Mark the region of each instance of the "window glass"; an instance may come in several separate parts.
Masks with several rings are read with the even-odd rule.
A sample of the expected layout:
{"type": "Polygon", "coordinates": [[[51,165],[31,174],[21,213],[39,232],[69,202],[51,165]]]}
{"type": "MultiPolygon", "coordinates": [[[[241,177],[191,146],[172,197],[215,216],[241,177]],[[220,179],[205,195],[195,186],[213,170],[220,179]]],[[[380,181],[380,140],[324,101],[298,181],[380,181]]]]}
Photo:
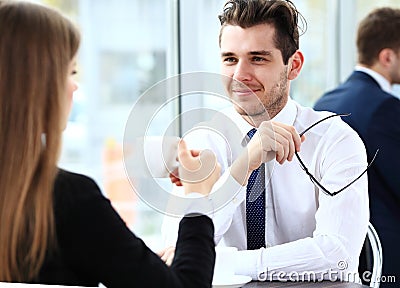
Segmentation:
{"type": "MultiPolygon", "coordinates": [[[[63,147],[60,164],[62,168],[88,175],[94,178],[128,225],[153,248],[161,246],[159,237],[162,215],[149,207],[138,198],[127,179],[123,163],[123,138],[127,120],[132,107],[143,93],[151,86],[167,77],[167,57],[169,41],[169,16],[167,6],[168,2],[164,0],[42,0],[41,2],[60,9],[77,23],[82,33],[82,38],[78,61],[78,72],[77,79],[79,88],[74,95],[74,103],[67,127],[63,136],[63,147]]],[[[159,95],[159,97],[142,98],[141,104],[143,109],[155,109],[164,103],[167,95],[159,95]]],[[[172,109],[163,112],[163,120],[173,117],[172,109]]],[[[148,133],[155,133],[157,127],[151,126],[148,133]]]]}
{"type": "Polygon", "coordinates": [[[292,82],[291,87],[291,97],[303,105],[310,106],[323,94],[330,79],[327,77],[333,77],[332,64],[327,53],[334,53],[332,49],[333,45],[334,37],[333,31],[329,31],[328,20],[335,21],[335,19],[331,16],[331,12],[328,8],[327,1],[314,0],[293,1],[297,8],[307,21],[307,29],[304,34],[300,36],[300,50],[304,53],[305,62],[299,77],[292,82]]]}
{"type": "Polygon", "coordinates": [[[355,15],[356,15],[357,23],[363,18],[370,12],[374,9],[377,8],[381,7],[388,6],[395,8],[400,8],[400,2],[397,0],[386,0],[374,1],[356,0],[356,7],[357,7],[355,15]]]}

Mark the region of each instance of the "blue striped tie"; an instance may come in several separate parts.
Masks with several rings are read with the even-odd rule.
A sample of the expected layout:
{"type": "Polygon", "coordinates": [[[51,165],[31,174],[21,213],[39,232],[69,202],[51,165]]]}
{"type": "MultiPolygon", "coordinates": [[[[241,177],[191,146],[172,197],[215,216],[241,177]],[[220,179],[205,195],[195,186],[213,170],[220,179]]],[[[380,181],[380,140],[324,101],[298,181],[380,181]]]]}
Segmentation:
{"type": "MultiPolygon", "coordinates": [[[[252,172],[249,178],[247,186],[246,207],[246,214],[247,236],[247,249],[250,250],[258,249],[266,246],[265,243],[265,166],[263,163],[261,166],[252,172]]],[[[250,140],[256,132],[256,128],[252,128],[247,134],[250,140]]]]}

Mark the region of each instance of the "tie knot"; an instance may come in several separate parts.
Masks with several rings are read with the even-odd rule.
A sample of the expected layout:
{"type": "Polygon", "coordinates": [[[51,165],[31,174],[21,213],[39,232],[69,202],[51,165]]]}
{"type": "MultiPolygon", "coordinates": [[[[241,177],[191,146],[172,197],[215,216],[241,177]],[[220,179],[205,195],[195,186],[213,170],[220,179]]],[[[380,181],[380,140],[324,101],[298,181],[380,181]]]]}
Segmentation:
{"type": "Polygon", "coordinates": [[[256,133],[257,129],[253,128],[247,133],[247,136],[251,139],[254,135],[256,133]]]}

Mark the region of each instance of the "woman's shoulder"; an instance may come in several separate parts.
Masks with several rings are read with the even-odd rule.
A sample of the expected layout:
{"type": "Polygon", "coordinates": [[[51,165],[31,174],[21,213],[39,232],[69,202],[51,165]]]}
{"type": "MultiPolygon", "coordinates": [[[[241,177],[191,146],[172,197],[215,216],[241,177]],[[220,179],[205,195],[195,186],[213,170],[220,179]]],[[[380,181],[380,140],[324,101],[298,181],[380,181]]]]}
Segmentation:
{"type": "Polygon", "coordinates": [[[54,187],[54,191],[56,202],[70,202],[70,201],[74,202],[78,200],[81,201],[88,200],[97,197],[103,197],[99,187],[93,179],[85,175],[68,171],[63,169],[59,169],[55,180],[54,187]]]}
{"type": "Polygon", "coordinates": [[[68,184],[66,183],[73,184],[77,182],[82,182],[83,184],[92,182],[93,184],[94,182],[95,181],[91,178],[85,175],[69,171],[59,168],[58,171],[56,179],[56,182],[61,182],[64,184],[68,184]]]}

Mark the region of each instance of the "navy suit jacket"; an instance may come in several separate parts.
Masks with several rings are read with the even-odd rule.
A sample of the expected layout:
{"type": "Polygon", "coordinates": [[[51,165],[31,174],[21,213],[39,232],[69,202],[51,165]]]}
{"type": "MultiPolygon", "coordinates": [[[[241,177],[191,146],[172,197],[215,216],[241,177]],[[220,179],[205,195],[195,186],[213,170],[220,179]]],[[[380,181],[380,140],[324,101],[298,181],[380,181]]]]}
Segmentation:
{"type": "MultiPolygon", "coordinates": [[[[365,144],[370,162],[377,149],[379,149],[377,157],[368,172],[371,219],[371,223],[375,226],[380,236],[383,248],[383,275],[390,275],[396,272],[400,258],[400,100],[381,89],[377,82],[370,76],[364,72],[354,71],[346,81],[335,89],[323,95],[314,106],[315,110],[326,110],[338,113],[351,113],[351,115],[343,118],[359,135],[365,144]]],[[[400,279],[397,277],[397,284],[400,279]]]]}

